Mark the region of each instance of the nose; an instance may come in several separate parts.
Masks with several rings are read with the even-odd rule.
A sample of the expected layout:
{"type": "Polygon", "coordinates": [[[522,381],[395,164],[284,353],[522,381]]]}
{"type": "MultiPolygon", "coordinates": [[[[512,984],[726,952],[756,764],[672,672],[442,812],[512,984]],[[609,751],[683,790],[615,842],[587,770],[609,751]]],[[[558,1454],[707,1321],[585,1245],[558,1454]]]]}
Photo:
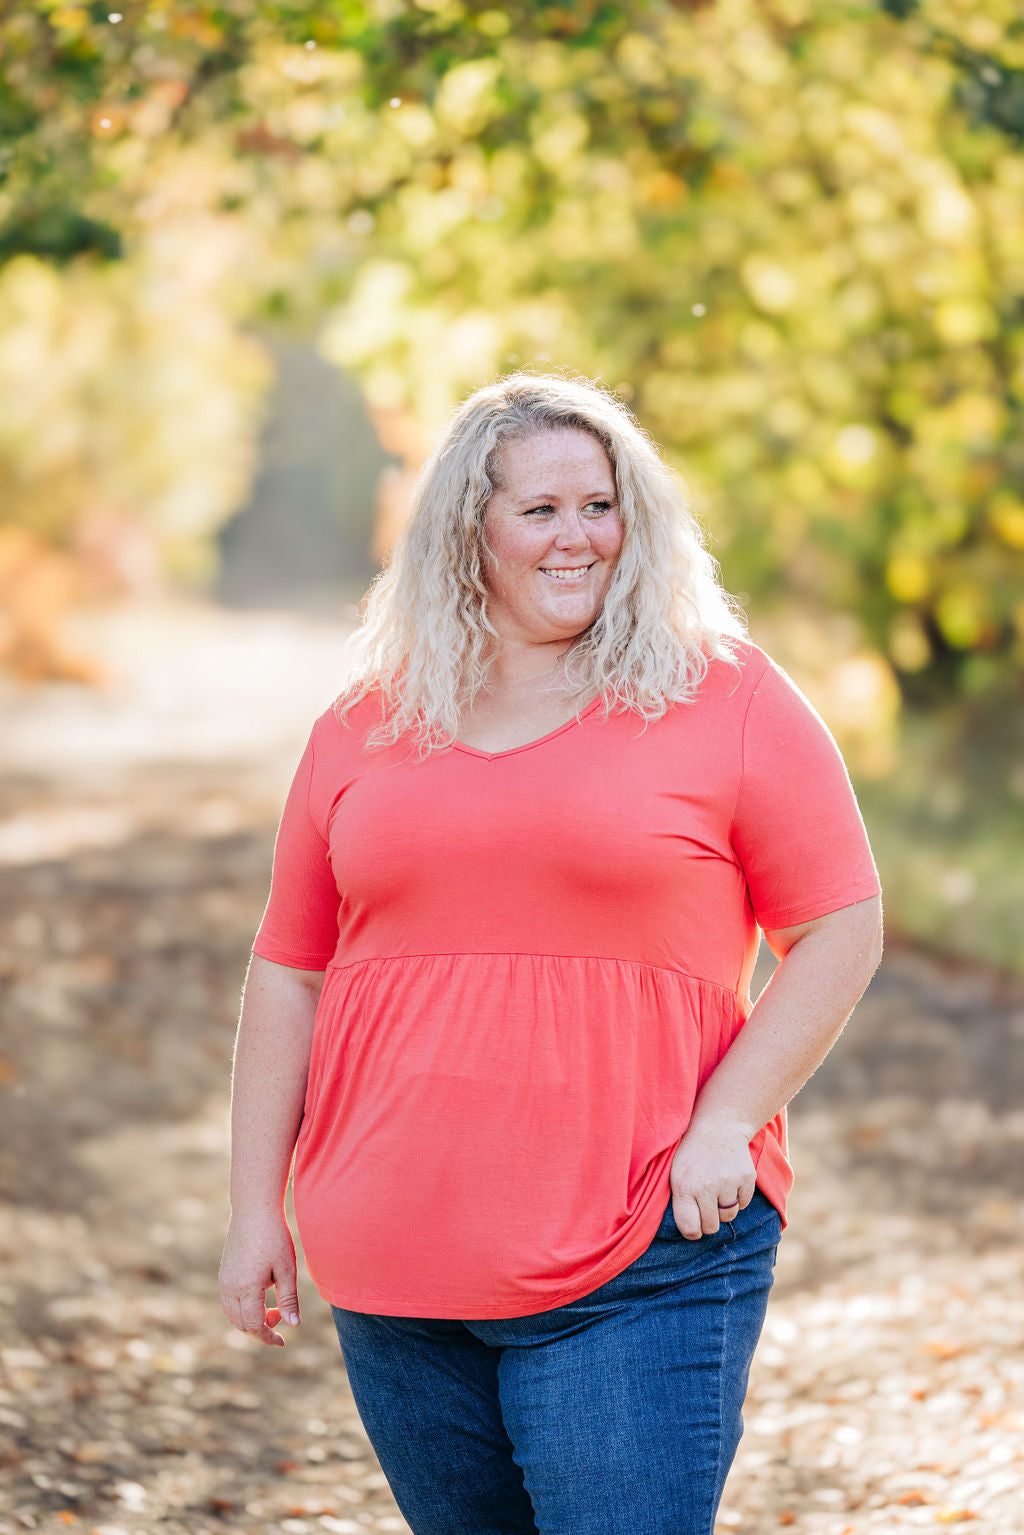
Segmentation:
{"type": "Polygon", "coordinates": [[[589,546],[589,533],[582,517],[578,511],[566,509],[559,515],[557,531],[554,540],[557,547],[565,550],[585,548],[589,546]]]}

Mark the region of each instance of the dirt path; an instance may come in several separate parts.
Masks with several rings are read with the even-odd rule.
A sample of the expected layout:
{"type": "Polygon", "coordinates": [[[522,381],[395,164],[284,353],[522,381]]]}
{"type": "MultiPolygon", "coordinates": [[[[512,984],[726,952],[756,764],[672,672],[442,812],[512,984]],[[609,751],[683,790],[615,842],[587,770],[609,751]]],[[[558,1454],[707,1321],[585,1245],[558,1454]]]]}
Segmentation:
{"type": "MultiPolygon", "coordinates": [[[[110,691],[94,698],[71,689],[3,693],[0,956],[8,1025],[0,1056],[5,1132],[0,1177],[8,1205],[0,1238],[7,1301],[0,1323],[0,1535],[23,1529],[204,1535],[216,1531],[404,1531],[352,1407],[328,1311],[305,1280],[303,1330],[284,1350],[265,1350],[231,1329],[218,1308],[216,1270],[224,1227],[228,1072],[241,978],[266,891],[273,832],[284,788],[313,716],[331,698],[332,652],[345,626],[179,610],[151,618],[123,612],[99,636],[118,662],[110,691]]],[[[1024,1535],[1024,990],[979,970],[955,969],[894,943],[847,1033],[792,1110],[792,1141],[798,1179],[746,1412],[746,1434],[725,1495],[718,1531],[846,1535],[920,1527],[1024,1535]]]]}

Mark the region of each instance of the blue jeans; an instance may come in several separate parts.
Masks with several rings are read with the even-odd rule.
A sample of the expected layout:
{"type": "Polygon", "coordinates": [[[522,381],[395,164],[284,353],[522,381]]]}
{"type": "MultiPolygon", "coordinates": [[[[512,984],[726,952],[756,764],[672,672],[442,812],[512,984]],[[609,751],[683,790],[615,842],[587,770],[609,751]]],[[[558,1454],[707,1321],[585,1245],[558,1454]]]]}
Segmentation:
{"type": "Polygon", "coordinates": [[[759,1189],[750,1204],[716,1234],[688,1242],[676,1229],[670,1202],[651,1246],[620,1274],[577,1301],[537,1314],[507,1319],[466,1321],[372,1315],[331,1307],[357,1409],[399,1506],[415,1535],[682,1535],[711,1535],[726,1477],[739,1443],[750,1361],[762,1328],[781,1228],[779,1214],[759,1189]]]}

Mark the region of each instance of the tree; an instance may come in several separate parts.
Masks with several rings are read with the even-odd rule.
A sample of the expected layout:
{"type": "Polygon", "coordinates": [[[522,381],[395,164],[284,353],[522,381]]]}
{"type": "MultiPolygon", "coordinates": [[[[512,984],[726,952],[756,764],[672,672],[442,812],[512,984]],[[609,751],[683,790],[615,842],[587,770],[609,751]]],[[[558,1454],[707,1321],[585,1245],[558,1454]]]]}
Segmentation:
{"type": "Polygon", "coordinates": [[[686,477],[732,586],[766,612],[794,601],[846,613],[912,705],[954,698],[997,711],[1019,692],[1024,643],[1024,464],[1019,447],[1024,380],[1024,38],[999,1],[806,5],[803,0],[492,6],[461,0],[134,6],[123,12],[51,2],[4,23],[6,168],[0,229],[0,326],[0,383],[17,388],[24,356],[63,376],[68,351],[82,359],[78,394],[26,398],[0,445],[11,516],[65,543],[96,501],[158,528],[157,546],[181,568],[202,571],[207,536],[231,508],[250,465],[266,370],[239,334],[252,316],[288,317],[359,378],[372,406],[437,428],[466,389],[515,365],[572,367],[620,390],[686,477]],[[92,349],[68,338],[92,325],[92,349]]]}

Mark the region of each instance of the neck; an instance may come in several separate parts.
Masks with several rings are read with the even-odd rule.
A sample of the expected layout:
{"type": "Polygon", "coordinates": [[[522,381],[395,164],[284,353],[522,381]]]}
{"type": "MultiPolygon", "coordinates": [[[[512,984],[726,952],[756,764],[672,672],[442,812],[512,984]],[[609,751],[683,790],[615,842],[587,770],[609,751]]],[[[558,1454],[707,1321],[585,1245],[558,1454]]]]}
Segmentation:
{"type": "Polygon", "coordinates": [[[548,643],[527,643],[503,638],[492,652],[490,660],[490,684],[503,690],[534,689],[546,683],[550,685],[562,679],[562,661],[574,642],[561,639],[548,643]]]}

